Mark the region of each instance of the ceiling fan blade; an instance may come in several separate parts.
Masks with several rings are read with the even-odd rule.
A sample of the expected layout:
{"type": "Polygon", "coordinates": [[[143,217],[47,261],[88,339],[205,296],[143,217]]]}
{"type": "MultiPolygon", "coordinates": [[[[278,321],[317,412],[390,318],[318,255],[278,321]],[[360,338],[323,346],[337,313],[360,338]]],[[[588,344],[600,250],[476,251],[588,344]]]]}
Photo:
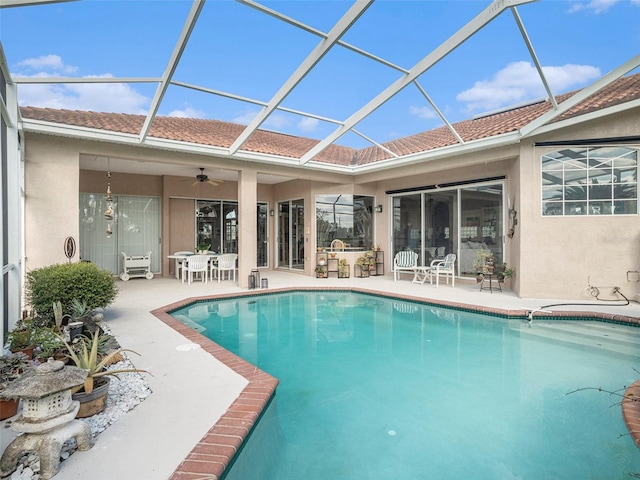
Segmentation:
{"type": "Polygon", "coordinates": [[[201,182],[198,180],[197,180],[191,184],[191,187],[195,186],[201,182]]]}
{"type": "Polygon", "coordinates": [[[213,186],[217,186],[223,181],[217,180],[209,180],[206,182],[213,186]]]}

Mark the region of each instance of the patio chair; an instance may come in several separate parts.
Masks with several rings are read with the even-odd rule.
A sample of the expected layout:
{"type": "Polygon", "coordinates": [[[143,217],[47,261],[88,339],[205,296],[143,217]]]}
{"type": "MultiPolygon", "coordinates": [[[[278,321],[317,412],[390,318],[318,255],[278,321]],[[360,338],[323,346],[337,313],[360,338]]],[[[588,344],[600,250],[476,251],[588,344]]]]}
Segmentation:
{"type": "Polygon", "coordinates": [[[443,260],[439,260],[437,259],[431,262],[430,272],[429,273],[430,283],[433,284],[433,277],[435,274],[436,280],[436,286],[439,287],[439,279],[440,275],[444,275],[446,279],[447,285],[449,282],[449,275],[452,280],[452,287],[455,287],[455,266],[456,254],[447,254],[443,260]]]}
{"type": "Polygon", "coordinates": [[[217,263],[211,263],[211,271],[212,279],[217,276],[219,284],[224,273],[228,271],[230,279],[230,273],[233,272],[233,281],[236,282],[236,262],[238,255],[234,253],[229,254],[223,254],[218,257],[217,263]]]}
{"type": "Polygon", "coordinates": [[[401,273],[410,273],[415,276],[415,272],[417,267],[418,254],[410,250],[405,250],[397,253],[394,257],[393,265],[394,275],[394,281],[397,281],[401,273]]]}
{"type": "Polygon", "coordinates": [[[193,281],[198,274],[200,274],[201,280],[206,283],[208,282],[209,257],[206,255],[193,255],[183,262],[183,270],[182,282],[184,283],[184,276],[187,276],[189,285],[193,281]]]}
{"type": "MultiPolygon", "coordinates": [[[[180,259],[176,258],[175,261],[175,275],[176,279],[182,278],[181,277],[181,272],[183,265],[184,259],[180,259]]],[[[193,252],[187,251],[178,251],[173,254],[174,255],[189,255],[193,254],[193,252]]]]}
{"type": "Polygon", "coordinates": [[[344,251],[345,247],[345,243],[341,240],[339,239],[333,239],[331,243],[331,250],[334,251],[344,251]]]}

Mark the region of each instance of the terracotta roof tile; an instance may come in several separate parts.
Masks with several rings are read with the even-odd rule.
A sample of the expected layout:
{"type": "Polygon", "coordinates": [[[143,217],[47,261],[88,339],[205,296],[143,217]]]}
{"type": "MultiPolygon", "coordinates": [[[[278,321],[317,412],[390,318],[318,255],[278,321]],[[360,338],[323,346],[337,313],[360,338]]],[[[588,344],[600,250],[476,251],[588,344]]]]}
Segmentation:
{"type": "MultiPolygon", "coordinates": [[[[154,119],[148,137],[228,148],[243,131],[245,126],[223,121],[159,116],[154,119]]],[[[34,107],[21,107],[22,118],[136,135],[140,133],[145,120],[143,115],[62,110],[34,107]]],[[[454,123],[453,127],[465,142],[517,131],[552,108],[550,101],[543,101],[485,116],[454,123]]],[[[601,109],[640,99],[640,73],[619,79],[552,121],[561,121],[601,109]]],[[[316,144],[317,140],[258,129],[243,145],[242,150],[299,159],[316,144]]],[[[457,144],[457,140],[446,126],[384,143],[384,147],[400,156],[409,155],[457,144]]],[[[314,161],[346,166],[368,164],[394,157],[382,148],[375,146],[359,150],[333,144],[314,157],[314,161]]],[[[577,92],[572,92],[557,96],[557,102],[561,103],[577,92]]]]}

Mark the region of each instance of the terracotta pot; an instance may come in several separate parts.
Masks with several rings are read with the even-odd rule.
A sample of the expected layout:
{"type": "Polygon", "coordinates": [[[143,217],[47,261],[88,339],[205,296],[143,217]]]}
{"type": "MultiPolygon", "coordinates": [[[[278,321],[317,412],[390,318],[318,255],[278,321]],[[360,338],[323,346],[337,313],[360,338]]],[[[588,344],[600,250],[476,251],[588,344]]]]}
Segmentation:
{"type": "Polygon", "coordinates": [[[12,350],[12,353],[22,352],[23,353],[30,359],[33,359],[33,355],[35,347],[36,346],[33,346],[22,349],[12,350]]]}
{"type": "Polygon", "coordinates": [[[0,420],[4,420],[8,418],[12,417],[17,414],[19,403],[19,399],[10,399],[0,398],[0,420]]]}
{"type": "Polygon", "coordinates": [[[94,388],[91,394],[86,394],[83,390],[72,395],[72,399],[80,402],[80,408],[75,418],[83,418],[91,416],[101,412],[105,409],[107,400],[110,381],[109,377],[104,377],[94,380],[94,388]]]}

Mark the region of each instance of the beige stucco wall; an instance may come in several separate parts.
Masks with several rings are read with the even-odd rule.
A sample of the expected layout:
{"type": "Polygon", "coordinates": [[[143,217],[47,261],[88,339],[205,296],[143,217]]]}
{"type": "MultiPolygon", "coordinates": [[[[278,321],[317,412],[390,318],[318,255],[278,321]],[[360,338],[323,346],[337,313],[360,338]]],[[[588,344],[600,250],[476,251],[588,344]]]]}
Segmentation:
{"type": "MultiPolygon", "coordinates": [[[[349,193],[374,195],[376,204],[383,204],[383,212],[375,214],[376,224],[375,241],[385,252],[390,250],[391,203],[386,191],[499,176],[505,176],[505,192],[517,214],[513,238],[505,237],[504,250],[505,260],[517,270],[510,287],[522,297],[579,299],[588,282],[601,288],[603,295],[616,285],[630,299],[640,295],[640,282],[627,280],[627,271],[640,271],[640,219],[637,215],[608,217],[541,217],[540,155],[554,149],[533,146],[535,142],[602,138],[635,135],[640,122],[639,113],[628,112],[600,120],[564,128],[558,133],[549,133],[512,145],[357,175],[322,173],[308,169],[266,165],[105,143],[63,139],[59,137],[26,133],[26,239],[27,269],[67,260],[62,247],[66,236],[78,237],[78,192],[103,192],[106,185],[105,172],[78,171],[80,153],[99,156],[114,156],[131,159],[139,164],[141,173],[137,175],[112,172],[113,193],[161,196],[163,221],[163,275],[172,275],[166,255],[193,243],[193,231],[186,229],[177,236],[170,236],[170,206],[172,200],[200,198],[238,200],[239,191],[237,182],[225,182],[216,188],[203,183],[194,191],[189,178],[144,175],[144,162],[148,161],[223,168],[290,176],[291,180],[273,185],[257,185],[257,201],[269,203],[267,208],[277,210],[277,202],[303,198],[305,205],[305,274],[313,275],[315,255],[315,195],[322,193],[349,193]]],[[[270,267],[275,269],[275,250],[277,246],[274,217],[269,217],[270,267]]],[[[387,254],[385,270],[389,272],[391,260],[387,254]]],[[[507,216],[504,228],[511,227],[507,216]]],[[[244,262],[243,269],[251,268],[244,262]]]]}
{"type": "Polygon", "coordinates": [[[543,217],[541,206],[541,155],[564,147],[535,147],[534,142],[606,138],[638,135],[639,113],[627,113],[608,118],[605,122],[596,121],[564,130],[562,134],[546,135],[522,143],[519,164],[520,180],[519,209],[519,221],[516,231],[517,238],[521,245],[519,267],[517,278],[522,297],[586,299],[582,294],[588,284],[599,287],[603,299],[621,298],[608,295],[616,285],[626,297],[633,299],[640,293],[640,282],[627,280],[627,271],[640,271],[640,219],[637,215],[623,216],[543,217]]]}
{"type": "Polygon", "coordinates": [[[78,240],[79,218],[78,212],[79,206],[78,186],[79,182],[79,155],[68,143],[57,137],[48,137],[27,135],[25,149],[25,239],[26,267],[27,271],[52,264],[66,262],[67,258],[64,251],[64,244],[66,237],[71,236],[78,240]]]}

